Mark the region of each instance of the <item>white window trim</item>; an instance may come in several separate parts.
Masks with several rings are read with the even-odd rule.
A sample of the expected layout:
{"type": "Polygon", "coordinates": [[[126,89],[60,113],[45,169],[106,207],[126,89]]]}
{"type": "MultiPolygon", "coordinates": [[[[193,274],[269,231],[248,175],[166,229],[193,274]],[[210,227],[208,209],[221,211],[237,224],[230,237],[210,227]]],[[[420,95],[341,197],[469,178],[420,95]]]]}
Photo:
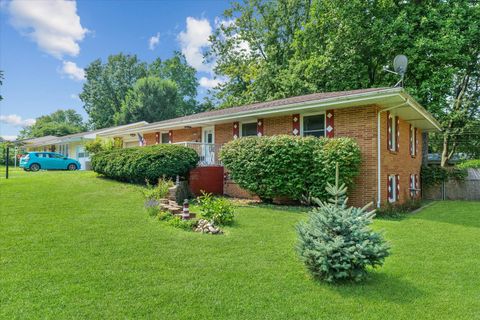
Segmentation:
{"type": "Polygon", "coordinates": [[[324,111],[320,112],[306,113],[300,114],[300,136],[303,137],[304,137],[304,117],[307,116],[324,115],[324,136],[322,137],[326,137],[326,112],[324,111]]]}
{"type": "Polygon", "coordinates": [[[239,122],[239,137],[243,137],[243,124],[250,124],[252,123],[256,124],[257,128],[257,132],[258,130],[258,124],[257,120],[252,120],[254,121],[249,121],[239,122]]]}

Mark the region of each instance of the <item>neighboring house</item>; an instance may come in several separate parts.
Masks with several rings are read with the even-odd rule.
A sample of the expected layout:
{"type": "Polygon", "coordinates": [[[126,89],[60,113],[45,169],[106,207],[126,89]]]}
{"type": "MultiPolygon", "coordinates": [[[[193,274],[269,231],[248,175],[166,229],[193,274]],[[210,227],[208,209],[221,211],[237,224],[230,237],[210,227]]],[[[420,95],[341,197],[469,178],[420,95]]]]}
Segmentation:
{"type": "Polygon", "coordinates": [[[48,136],[37,138],[23,140],[18,142],[22,143],[26,150],[27,151],[54,151],[64,155],[64,156],[75,159],[80,162],[82,169],[89,169],[90,154],[85,149],[85,143],[96,139],[100,133],[107,133],[119,129],[127,130],[140,127],[149,123],[142,121],[140,122],[114,127],[101,129],[85,132],[77,133],[59,137],[53,136],[48,136]]]}
{"type": "MultiPolygon", "coordinates": [[[[402,88],[373,88],[367,89],[341,92],[319,93],[236,107],[205,112],[169,120],[153,123],[135,129],[120,129],[98,135],[130,139],[138,135],[146,145],[165,143],[179,143],[196,149],[201,158],[201,165],[205,167],[222,166],[217,157],[221,146],[228,141],[246,136],[267,136],[283,134],[305,136],[330,137],[352,137],[358,142],[362,153],[362,162],[360,175],[356,178],[355,185],[350,191],[350,202],[355,205],[363,205],[371,201],[379,205],[386,202],[402,202],[418,194],[422,149],[422,131],[440,131],[440,124],[402,88]]],[[[226,173],[223,188],[223,194],[238,197],[250,197],[248,193],[228,178],[226,173]]]]}

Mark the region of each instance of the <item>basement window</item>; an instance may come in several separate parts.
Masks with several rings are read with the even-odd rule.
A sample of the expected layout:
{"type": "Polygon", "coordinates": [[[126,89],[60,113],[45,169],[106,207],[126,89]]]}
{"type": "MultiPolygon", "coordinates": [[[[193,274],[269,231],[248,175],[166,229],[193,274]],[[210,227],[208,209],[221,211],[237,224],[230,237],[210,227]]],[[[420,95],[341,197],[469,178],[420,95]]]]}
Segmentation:
{"type": "Polygon", "coordinates": [[[399,184],[399,179],[398,175],[396,175],[392,174],[388,176],[388,181],[387,185],[388,189],[387,190],[388,198],[388,202],[393,203],[397,201],[398,200],[399,184]]]}

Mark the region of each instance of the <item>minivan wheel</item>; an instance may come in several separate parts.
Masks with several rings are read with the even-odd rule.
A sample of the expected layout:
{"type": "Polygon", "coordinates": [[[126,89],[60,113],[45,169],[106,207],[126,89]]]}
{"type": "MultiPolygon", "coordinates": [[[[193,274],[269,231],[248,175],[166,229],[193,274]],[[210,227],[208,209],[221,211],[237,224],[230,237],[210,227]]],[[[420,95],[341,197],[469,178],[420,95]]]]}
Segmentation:
{"type": "Polygon", "coordinates": [[[76,165],[72,163],[73,164],[69,164],[67,168],[67,169],[71,171],[76,170],[77,170],[77,166],[76,165]]]}
{"type": "Polygon", "coordinates": [[[32,164],[31,164],[29,168],[29,170],[35,172],[40,170],[40,165],[36,163],[32,164]]]}

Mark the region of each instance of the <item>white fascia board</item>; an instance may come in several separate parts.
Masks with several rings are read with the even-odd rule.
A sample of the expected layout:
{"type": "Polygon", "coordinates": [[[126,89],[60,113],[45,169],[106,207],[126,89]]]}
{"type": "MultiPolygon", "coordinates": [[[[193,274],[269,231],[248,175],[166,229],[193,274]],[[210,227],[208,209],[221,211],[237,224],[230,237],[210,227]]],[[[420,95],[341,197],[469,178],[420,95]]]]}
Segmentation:
{"type": "Polygon", "coordinates": [[[443,131],[442,130],[440,123],[435,119],[431,113],[430,113],[414,99],[409,94],[402,90],[401,95],[407,99],[409,105],[425,118],[425,120],[426,120],[439,131],[443,131]]]}

